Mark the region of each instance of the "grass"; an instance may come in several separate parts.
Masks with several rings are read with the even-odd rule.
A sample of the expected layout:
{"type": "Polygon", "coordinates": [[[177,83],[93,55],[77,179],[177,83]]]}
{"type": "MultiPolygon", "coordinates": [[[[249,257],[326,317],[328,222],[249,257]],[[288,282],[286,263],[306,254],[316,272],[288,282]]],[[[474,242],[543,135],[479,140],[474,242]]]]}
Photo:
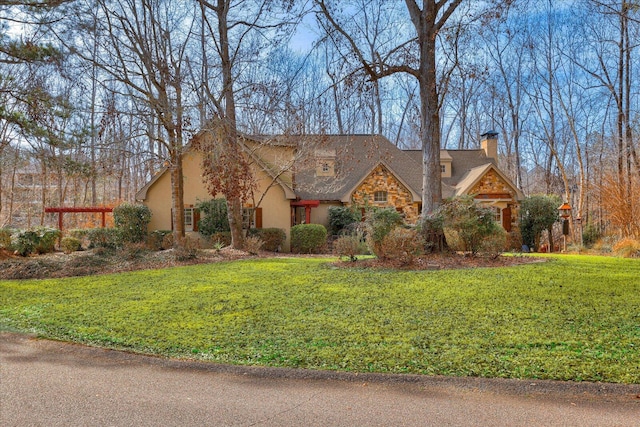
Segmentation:
{"type": "Polygon", "coordinates": [[[640,383],[640,261],[592,256],[551,257],[551,262],[501,268],[413,272],[386,270],[337,269],[322,259],[281,258],[249,260],[80,278],[18,281],[0,281],[0,329],[35,333],[45,337],[176,357],[188,357],[227,363],[371,372],[417,373],[422,374],[640,383]]]}

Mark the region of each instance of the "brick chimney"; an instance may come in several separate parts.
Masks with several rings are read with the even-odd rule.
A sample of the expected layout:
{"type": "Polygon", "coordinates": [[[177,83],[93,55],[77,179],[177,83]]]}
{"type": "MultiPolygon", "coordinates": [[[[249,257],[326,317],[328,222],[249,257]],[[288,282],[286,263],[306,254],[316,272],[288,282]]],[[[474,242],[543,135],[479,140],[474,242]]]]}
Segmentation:
{"type": "Polygon", "coordinates": [[[482,139],[481,140],[481,148],[485,151],[485,155],[489,158],[495,159],[493,160],[498,161],[498,131],[490,130],[481,135],[482,139]]]}

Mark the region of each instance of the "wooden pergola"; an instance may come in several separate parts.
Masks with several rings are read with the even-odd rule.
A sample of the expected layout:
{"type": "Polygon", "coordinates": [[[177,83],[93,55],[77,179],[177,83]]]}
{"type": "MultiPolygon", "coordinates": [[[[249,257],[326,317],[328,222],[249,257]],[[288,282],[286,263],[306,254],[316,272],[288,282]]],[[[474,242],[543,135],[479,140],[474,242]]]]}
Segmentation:
{"type": "Polygon", "coordinates": [[[58,213],[58,228],[61,232],[63,229],[63,213],[102,213],[101,226],[104,228],[106,225],[106,213],[110,213],[114,211],[112,207],[99,207],[93,206],[95,207],[46,207],[45,210],[46,213],[58,213]]]}

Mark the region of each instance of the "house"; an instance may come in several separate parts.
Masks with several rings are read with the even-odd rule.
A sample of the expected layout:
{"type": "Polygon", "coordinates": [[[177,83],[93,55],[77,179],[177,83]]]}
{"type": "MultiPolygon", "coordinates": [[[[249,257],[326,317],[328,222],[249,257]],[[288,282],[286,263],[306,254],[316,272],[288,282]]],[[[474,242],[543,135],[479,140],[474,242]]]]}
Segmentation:
{"type": "MultiPolygon", "coordinates": [[[[331,206],[354,205],[361,208],[367,206],[392,207],[399,211],[407,223],[417,223],[421,210],[422,164],[421,150],[400,150],[384,137],[377,135],[315,135],[302,137],[286,136],[273,137],[261,136],[242,136],[241,145],[251,165],[256,184],[253,200],[247,201],[244,208],[245,227],[274,227],[284,229],[288,237],[291,226],[302,223],[316,223],[328,226],[328,211],[331,206]]],[[[525,196],[497,166],[497,133],[490,132],[483,135],[481,148],[473,150],[441,150],[442,192],[444,198],[472,194],[479,203],[495,209],[496,219],[507,231],[511,231],[516,222],[518,204],[525,196]]],[[[170,177],[167,170],[161,170],[136,194],[136,199],[147,205],[153,214],[149,229],[171,229],[170,177]]],[[[186,232],[197,231],[198,214],[195,206],[198,201],[211,199],[202,181],[200,163],[202,154],[188,149],[183,158],[184,179],[185,227],[186,232]]],[[[195,137],[212,137],[205,132],[195,137]]]]}

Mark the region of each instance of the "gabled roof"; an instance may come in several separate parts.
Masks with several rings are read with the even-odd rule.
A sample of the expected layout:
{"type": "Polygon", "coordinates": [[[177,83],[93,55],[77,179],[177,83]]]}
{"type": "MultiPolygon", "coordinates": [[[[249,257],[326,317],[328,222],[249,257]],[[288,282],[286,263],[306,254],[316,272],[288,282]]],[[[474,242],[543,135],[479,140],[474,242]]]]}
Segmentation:
{"type": "Polygon", "coordinates": [[[352,191],[381,163],[410,190],[417,201],[420,197],[422,184],[422,173],[420,165],[415,163],[413,159],[382,136],[376,135],[325,135],[317,148],[325,152],[335,150],[335,176],[316,176],[316,167],[301,167],[296,170],[295,181],[296,194],[303,199],[334,201],[350,200],[352,191]]]}
{"type": "MultiPolygon", "coordinates": [[[[259,142],[262,141],[266,141],[267,137],[247,137],[240,135],[239,143],[242,149],[258,166],[274,179],[274,180],[283,190],[287,199],[295,199],[296,196],[292,188],[292,183],[283,178],[276,170],[257,154],[254,150],[250,150],[242,141],[242,139],[251,139],[259,142]]],[[[146,199],[148,190],[163,174],[167,173],[169,169],[167,166],[163,166],[135,195],[135,200],[139,201],[143,201],[146,199]]],[[[187,153],[192,150],[190,142],[184,148],[184,152],[187,153]]],[[[207,131],[200,131],[194,138],[202,135],[207,131]]],[[[281,144],[284,146],[287,144],[281,144]]]]}

